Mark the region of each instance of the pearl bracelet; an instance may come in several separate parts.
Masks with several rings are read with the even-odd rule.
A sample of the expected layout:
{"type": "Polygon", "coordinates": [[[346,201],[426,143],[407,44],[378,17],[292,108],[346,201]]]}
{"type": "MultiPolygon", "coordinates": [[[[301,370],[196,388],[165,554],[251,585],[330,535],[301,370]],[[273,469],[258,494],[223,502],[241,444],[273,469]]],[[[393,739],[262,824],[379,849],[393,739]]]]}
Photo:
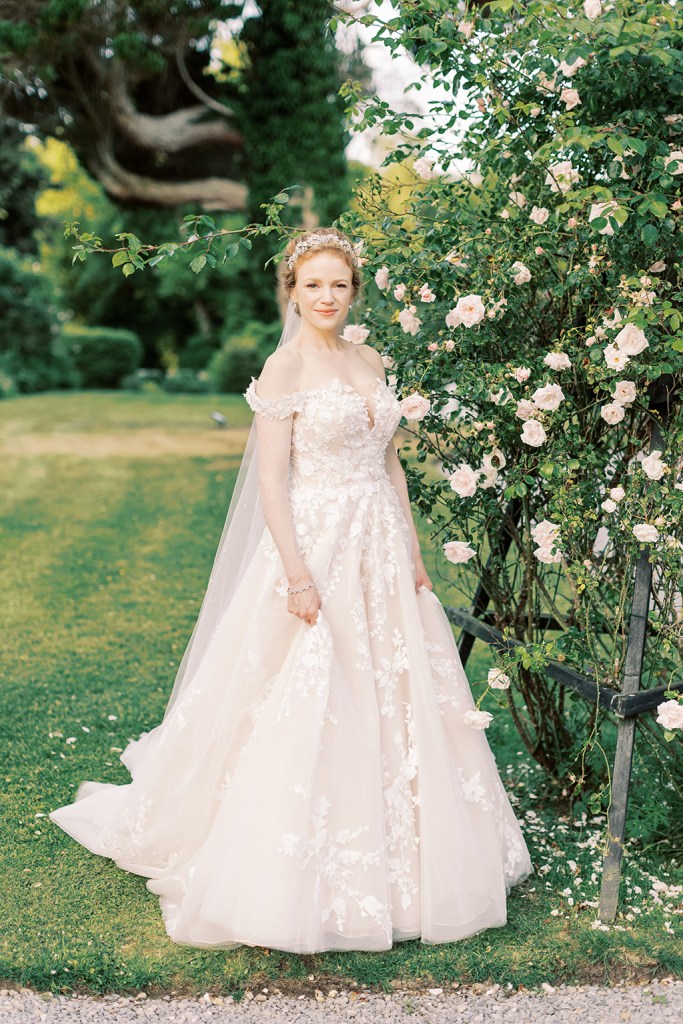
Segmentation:
{"type": "Polygon", "coordinates": [[[288,587],[287,592],[289,594],[293,594],[302,592],[314,586],[316,584],[312,581],[302,587],[294,589],[288,587]]]}

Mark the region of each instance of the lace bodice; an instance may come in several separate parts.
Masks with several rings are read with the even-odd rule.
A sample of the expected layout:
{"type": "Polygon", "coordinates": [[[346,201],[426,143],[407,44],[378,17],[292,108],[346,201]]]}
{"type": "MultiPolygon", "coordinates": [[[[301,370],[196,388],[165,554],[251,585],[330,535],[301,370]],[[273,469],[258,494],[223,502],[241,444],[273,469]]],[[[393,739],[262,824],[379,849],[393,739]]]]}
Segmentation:
{"type": "Polygon", "coordinates": [[[244,396],[254,412],[271,419],[283,419],[293,415],[290,466],[290,480],[293,488],[336,489],[385,477],[384,452],[402,417],[400,402],[390,387],[377,376],[368,400],[351,385],[335,377],[328,385],[299,390],[273,400],[263,398],[256,393],[257,378],[253,378],[244,396]]]}

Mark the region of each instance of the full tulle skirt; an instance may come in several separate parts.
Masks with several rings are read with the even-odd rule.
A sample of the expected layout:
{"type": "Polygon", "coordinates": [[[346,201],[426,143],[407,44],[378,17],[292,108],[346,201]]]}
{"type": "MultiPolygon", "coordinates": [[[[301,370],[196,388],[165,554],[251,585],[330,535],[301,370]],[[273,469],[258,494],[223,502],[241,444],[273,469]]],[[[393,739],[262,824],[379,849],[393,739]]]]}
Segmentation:
{"type": "Polygon", "coordinates": [[[475,705],[445,611],[434,592],[415,589],[413,564],[395,490],[381,482],[364,499],[346,501],[328,530],[321,529],[306,561],[321,593],[322,607],[312,627],[287,611],[276,552],[267,529],[193,677],[159,726],[129,744],[121,756],[133,779],[127,786],[85,781],[78,790],[75,801],[50,813],[51,820],[93,853],[111,858],[120,868],[146,877],[149,890],[158,895],[167,933],[175,942],[202,947],[256,945],[303,953],[335,949],[386,950],[396,941],[420,937],[424,943],[447,943],[505,923],[508,891],[532,872],[528,850],[484,732],[468,725],[463,716],[475,705]]]}

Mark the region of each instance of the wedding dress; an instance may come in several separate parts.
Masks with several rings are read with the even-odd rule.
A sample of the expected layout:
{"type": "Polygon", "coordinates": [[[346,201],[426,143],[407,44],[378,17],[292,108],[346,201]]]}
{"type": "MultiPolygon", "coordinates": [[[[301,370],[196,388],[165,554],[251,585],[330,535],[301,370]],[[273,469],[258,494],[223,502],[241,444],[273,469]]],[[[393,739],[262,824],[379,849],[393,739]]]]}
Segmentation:
{"type": "Polygon", "coordinates": [[[83,782],[74,802],[49,814],[52,820],[92,852],[113,859],[120,868],[148,877],[147,888],[158,895],[168,935],[179,944],[228,948],[242,943],[304,953],[334,949],[387,950],[393,942],[419,937],[428,944],[456,940],[505,923],[509,889],[533,872],[528,851],[484,733],[466,724],[464,714],[475,706],[445,611],[436,595],[426,587],[416,592],[408,522],[383,462],[402,414],[395,392],[378,377],[368,399],[340,379],[271,400],[258,396],[254,377],[244,395],[255,412],[266,417],[293,417],[289,486],[290,505],[300,548],[323,602],[313,627],[287,611],[284,567],[267,527],[192,678],[161,724],[129,745],[120,757],[133,776],[127,786],[83,782]]]}

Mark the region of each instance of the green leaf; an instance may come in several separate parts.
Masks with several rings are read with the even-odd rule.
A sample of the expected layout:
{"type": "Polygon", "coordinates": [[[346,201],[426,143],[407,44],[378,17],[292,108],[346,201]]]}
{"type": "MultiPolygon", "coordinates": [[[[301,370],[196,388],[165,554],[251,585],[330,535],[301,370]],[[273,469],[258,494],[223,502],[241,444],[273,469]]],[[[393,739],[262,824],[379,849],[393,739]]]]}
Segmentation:
{"type": "Polygon", "coordinates": [[[200,273],[205,266],[207,262],[207,258],[205,254],[200,254],[191,261],[190,266],[191,270],[196,274],[200,273]]]}
{"type": "Polygon", "coordinates": [[[126,263],[123,267],[123,273],[125,277],[131,276],[135,271],[135,267],[130,263],[126,263]]]}
{"type": "Polygon", "coordinates": [[[284,205],[289,202],[289,198],[288,194],[284,192],[281,192],[274,197],[273,202],[280,205],[284,205]]]}
{"type": "Polygon", "coordinates": [[[649,199],[648,204],[649,208],[654,215],[660,219],[663,219],[666,215],[667,211],[667,207],[666,203],[655,199],[649,199]]]}
{"type": "Polygon", "coordinates": [[[640,232],[641,239],[645,245],[650,246],[654,245],[656,243],[659,236],[659,232],[657,228],[654,224],[645,224],[640,232]]]}
{"type": "Polygon", "coordinates": [[[116,267],[129,262],[130,258],[130,254],[128,250],[122,249],[114,253],[112,257],[112,266],[116,267]]]}

